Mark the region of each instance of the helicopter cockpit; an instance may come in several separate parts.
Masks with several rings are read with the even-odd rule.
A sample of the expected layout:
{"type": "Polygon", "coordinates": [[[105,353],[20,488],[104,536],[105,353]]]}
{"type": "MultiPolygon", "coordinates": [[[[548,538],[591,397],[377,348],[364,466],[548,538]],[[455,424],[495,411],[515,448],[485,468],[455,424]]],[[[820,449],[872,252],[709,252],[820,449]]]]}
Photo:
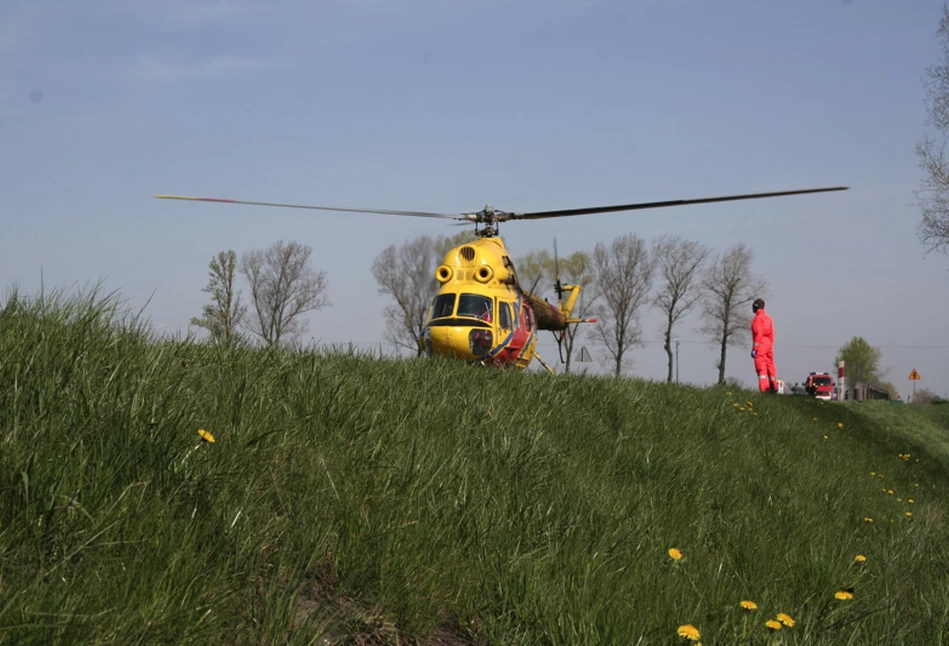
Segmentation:
{"type": "Polygon", "coordinates": [[[453,293],[443,293],[434,298],[431,310],[430,323],[437,325],[479,325],[472,321],[461,321],[460,318],[471,319],[490,324],[494,319],[494,304],[491,298],[480,294],[466,293],[457,294],[453,293]],[[443,323],[439,323],[439,319],[449,319],[443,323]]]}
{"type": "Polygon", "coordinates": [[[426,349],[431,354],[433,344],[454,347],[464,344],[473,357],[482,357],[489,353],[494,342],[493,323],[496,319],[494,308],[494,299],[481,294],[469,293],[441,293],[434,298],[423,338],[426,349]],[[475,328],[467,330],[463,328],[475,328]]]}

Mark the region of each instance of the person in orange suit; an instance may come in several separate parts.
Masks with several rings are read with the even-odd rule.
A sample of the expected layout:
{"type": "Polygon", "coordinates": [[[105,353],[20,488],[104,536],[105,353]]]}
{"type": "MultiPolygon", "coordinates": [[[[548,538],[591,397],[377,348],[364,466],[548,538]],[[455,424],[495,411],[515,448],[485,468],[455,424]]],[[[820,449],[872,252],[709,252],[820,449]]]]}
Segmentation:
{"type": "Polygon", "coordinates": [[[773,351],[774,335],[774,328],[772,319],[765,310],[765,303],[763,299],[757,298],[752,305],[754,316],[751,323],[751,328],[753,339],[753,346],[751,353],[758,378],[759,392],[777,392],[777,382],[773,351]]]}

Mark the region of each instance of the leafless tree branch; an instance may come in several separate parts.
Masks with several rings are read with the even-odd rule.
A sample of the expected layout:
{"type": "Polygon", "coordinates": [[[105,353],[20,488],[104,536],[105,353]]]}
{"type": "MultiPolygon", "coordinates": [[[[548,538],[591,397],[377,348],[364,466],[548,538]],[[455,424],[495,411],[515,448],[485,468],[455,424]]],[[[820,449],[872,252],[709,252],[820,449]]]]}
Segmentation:
{"type": "Polygon", "coordinates": [[[595,334],[606,346],[614,364],[615,374],[619,375],[624,365],[625,355],[630,346],[642,345],[642,330],[639,324],[639,311],[648,301],[654,270],[652,259],[644,241],[634,234],[626,234],[615,239],[609,247],[602,243],[596,244],[593,257],[594,270],[602,302],[598,309],[602,319],[595,328],[595,334]]]}
{"type": "Polygon", "coordinates": [[[255,315],[248,325],[248,330],[268,345],[276,345],[286,338],[296,337],[304,333],[308,326],[303,314],[330,306],[325,272],[315,270],[309,265],[313,247],[295,242],[285,243],[281,240],[264,250],[257,250],[245,253],[241,260],[241,271],[248,280],[255,315]]]}
{"type": "Polygon", "coordinates": [[[916,194],[922,217],[917,226],[918,237],[925,250],[924,256],[934,251],[945,253],[949,252],[949,171],[944,153],[946,138],[946,132],[949,128],[949,5],[945,5],[937,33],[941,48],[941,60],[939,64],[927,67],[926,96],[927,124],[939,132],[939,140],[927,133],[918,141],[915,149],[920,169],[924,171],[924,178],[916,194]]]}
{"type": "Polygon", "coordinates": [[[768,282],[762,277],[752,274],[753,251],[743,243],[737,243],[715,258],[702,275],[701,286],[703,293],[701,301],[702,317],[705,323],[700,329],[700,333],[713,337],[720,345],[720,356],[716,366],[718,370],[718,383],[724,385],[727,345],[736,345],[747,339],[750,332],[751,311],[749,305],[756,297],[767,298],[768,282]]]}
{"type": "Polygon", "coordinates": [[[665,319],[663,327],[664,345],[668,360],[667,382],[672,383],[674,364],[672,348],[672,333],[674,325],[691,310],[701,297],[701,292],[696,288],[700,286],[702,268],[710,253],[710,249],[698,242],[684,239],[680,236],[662,236],[653,242],[653,255],[661,281],[653,303],[663,312],[665,319]]]}

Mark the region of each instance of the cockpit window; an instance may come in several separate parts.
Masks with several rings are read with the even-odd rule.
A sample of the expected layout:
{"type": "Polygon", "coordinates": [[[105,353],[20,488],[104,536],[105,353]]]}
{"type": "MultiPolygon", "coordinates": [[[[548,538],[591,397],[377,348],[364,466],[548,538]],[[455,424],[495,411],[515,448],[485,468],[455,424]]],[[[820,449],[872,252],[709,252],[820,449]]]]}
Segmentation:
{"type": "Polygon", "coordinates": [[[434,319],[447,317],[451,317],[455,302],[455,294],[451,293],[436,296],[433,302],[431,318],[434,319]]]}
{"type": "Polygon", "coordinates": [[[457,315],[478,318],[482,320],[490,321],[491,319],[493,306],[492,299],[481,295],[473,294],[461,294],[459,300],[457,315]]]}

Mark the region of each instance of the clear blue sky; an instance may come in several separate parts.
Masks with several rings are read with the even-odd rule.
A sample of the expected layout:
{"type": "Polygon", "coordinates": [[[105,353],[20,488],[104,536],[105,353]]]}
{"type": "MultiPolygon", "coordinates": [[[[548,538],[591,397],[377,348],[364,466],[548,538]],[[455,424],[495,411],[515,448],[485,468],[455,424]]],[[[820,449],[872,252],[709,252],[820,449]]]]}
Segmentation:
{"type": "MultiPolygon", "coordinates": [[[[157,328],[175,333],[201,312],[209,258],[224,248],[242,252],[288,238],[313,245],[317,267],[327,271],[333,307],[312,315],[310,336],[325,342],[379,343],[384,305],[368,269],[383,247],[423,234],[452,234],[459,230],[432,220],[161,201],[151,195],[169,193],[405,210],[473,211],[488,203],[505,210],[525,211],[847,184],[846,193],[507,224],[501,231],[516,256],[553,242],[566,254],[632,231],[648,239],[673,230],[719,250],[743,240],[756,250],[755,268],[771,281],[768,309],[776,321],[778,374],[793,383],[812,370],[830,370],[836,349],[855,335],[882,349],[888,379],[908,393],[910,369],[921,372],[921,385],[944,395],[949,387],[949,258],[922,254],[913,192],[921,179],[913,149],[924,129],[923,73],[939,56],[936,31],[943,4],[934,0],[801,0],[793,2],[656,0],[413,2],[266,0],[169,0],[156,4],[137,0],[5,0],[0,15],[0,283],[32,293],[40,283],[61,288],[100,280],[146,309],[157,328]]],[[[695,331],[700,321],[694,315],[679,326],[681,379],[700,384],[715,381],[715,353],[695,331]]],[[[657,318],[645,319],[648,346],[635,350],[631,374],[663,379],[665,368],[657,318]]],[[[755,383],[746,348],[731,349],[727,375],[755,383]]],[[[544,340],[547,361],[555,360],[555,346],[544,340]]]]}

